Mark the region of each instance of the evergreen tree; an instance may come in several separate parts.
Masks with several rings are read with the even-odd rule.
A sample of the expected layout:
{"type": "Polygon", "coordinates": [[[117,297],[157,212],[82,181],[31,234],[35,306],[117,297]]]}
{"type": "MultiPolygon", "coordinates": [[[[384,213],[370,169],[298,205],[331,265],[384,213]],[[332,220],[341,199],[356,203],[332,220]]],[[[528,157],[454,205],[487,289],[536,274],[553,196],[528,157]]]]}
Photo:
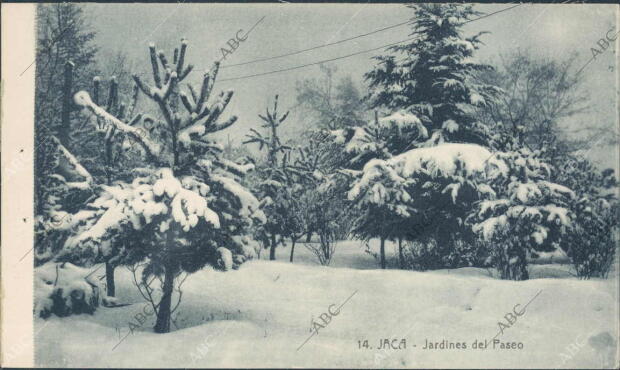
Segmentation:
{"type": "Polygon", "coordinates": [[[574,190],[576,196],[575,201],[569,205],[575,217],[573,226],[569,231],[568,235],[560,240],[560,246],[568,255],[572,261],[578,276],[584,278],[599,277],[603,278],[607,277],[615,258],[618,240],[618,231],[620,206],[616,192],[618,184],[613,168],[600,171],[587,159],[578,155],[564,157],[554,177],[554,181],[567,186],[574,190]]]}
{"type": "Polygon", "coordinates": [[[266,130],[266,134],[262,134],[253,128],[244,144],[259,143],[259,150],[267,150],[266,161],[258,166],[258,178],[255,191],[259,196],[262,208],[268,221],[257,230],[257,236],[270,251],[269,258],[275,261],[275,251],[277,246],[284,243],[284,238],[290,234],[290,230],[288,226],[290,215],[290,205],[292,197],[290,186],[292,182],[288,160],[290,147],[282,144],[279,134],[278,129],[288,116],[288,111],[282,115],[278,115],[278,94],[274,100],[274,106],[271,112],[266,107],[266,114],[258,116],[263,121],[262,128],[266,130]]]}
{"type": "Polygon", "coordinates": [[[402,245],[403,241],[422,243],[436,242],[438,250],[431,256],[423,256],[426,260],[421,269],[457,267],[448,265],[444,258],[449,256],[455,240],[462,239],[473,242],[470,230],[464,222],[474,204],[490,191],[489,187],[480,180],[484,172],[485,162],[493,156],[489,151],[479,145],[448,143],[429,148],[414,149],[388,159],[374,159],[368,162],[352,182],[348,197],[355,205],[358,216],[355,221],[354,230],[355,234],[366,239],[380,238],[380,247],[381,265],[385,269],[385,241],[397,239],[399,243],[399,255],[401,266],[404,266],[402,245]]]}
{"type": "Polygon", "coordinates": [[[70,61],[72,65],[72,84],[77,90],[86,88],[89,84],[92,77],[96,72],[95,61],[97,50],[93,43],[95,33],[90,30],[84,19],[83,12],[79,5],[68,3],[57,3],[53,4],[41,4],[37,6],[37,46],[35,72],[36,85],[35,100],[35,121],[42,134],[53,133],[57,135],[62,145],[71,150],[69,139],[70,128],[62,125],[62,92],[65,81],[62,77],[66,70],[66,63],[70,61]]]}
{"type": "Polygon", "coordinates": [[[134,126],[138,120],[123,122],[95,103],[85,90],[75,94],[75,102],[93,115],[106,127],[112,127],[117,134],[133,138],[148,163],[149,167],[134,167],[132,182],[118,181],[109,186],[103,185],[99,197],[73,216],[76,232],[64,245],[69,254],[79,252],[92,255],[116,253],[112,246],[116,244],[123,247],[130,261],[144,261],[140,285],[150,299],[157,316],[155,331],[159,333],[169,332],[171,315],[181,301],[172,307],[172,293],[180,288],[181,274],[195,272],[207,264],[225,270],[234,268],[252,255],[246,236],[254,222],[264,222],[264,216],[255,197],[238,183],[246,169],[222,158],[222,146],[209,138],[211,134],[229,127],[237,120],[235,115],[224,121],[218,120],[233,95],[232,91],[221,92],[212,104],[207,104],[212,93],[219,66],[218,61],[204,76],[199,90],[188,84],[189,95],[180,89],[180,83],[192,72],[193,66],[185,64],[187,42],[183,40],[180,49],[176,49],[171,64],[162,51],[157,51],[152,43],[149,48],[154,86],[148,86],[135,74],[134,79],[141,92],[154,102],[160,111],[161,127],[146,135],[134,126]],[[158,302],[153,302],[150,283],[155,277],[161,281],[161,297],[158,302]]]}
{"type": "Polygon", "coordinates": [[[378,63],[373,70],[364,75],[370,86],[370,93],[367,98],[372,109],[379,108],[387,110],[389,114],[401,112],[415,116],[424,126],[412,125],[402,130],[388,132],[389,151],[393,154],[398,154],[421,145],[434,145],[444,142],[465,142],[486,145],[488,141],[488,133],[485,127],[472,116],[474,106],[485,104],[496,92],[495,87],[474,81],[473,76],[476,72],[490,70],[490,66],[478,63],[473,60],[474,53],[481,42],[479,38],[484,32],[466,38],[462,36],[461,28],[464,23],[481,14],[473,9],[472,5],[444,4],[414,4],[407,6],[415,12],[411,22],[412,29],[410,42],[389,47],[388,51],[392,54],[376,57],[378,63]]]}
{"type": "Polygon", "coordinates": [[[34,161],[35,173],[35,194],[34,198],[36,222],[35,263],[41,263],[52,258],[62,243],[65,230],[61,230],[64,216],[55,212],[73,212],[72,204],[79,204],[87,199],[91,194],[87,191],[65,186],[66,182],[76,184],[68,178],[87,178],[82,175],[68,175],[66,165],[69,157],[87,173],[75,152],[70,139],[70,125],[75,116],[72,101],[72,89],[86,87],[95,72],[94,61],[97,49],[93,44],[95,33],[90,31],[79,5],[66,3],[38,4],[36,12],[36,31],[37,37],[35,67],[35,157],[34,161]]]}

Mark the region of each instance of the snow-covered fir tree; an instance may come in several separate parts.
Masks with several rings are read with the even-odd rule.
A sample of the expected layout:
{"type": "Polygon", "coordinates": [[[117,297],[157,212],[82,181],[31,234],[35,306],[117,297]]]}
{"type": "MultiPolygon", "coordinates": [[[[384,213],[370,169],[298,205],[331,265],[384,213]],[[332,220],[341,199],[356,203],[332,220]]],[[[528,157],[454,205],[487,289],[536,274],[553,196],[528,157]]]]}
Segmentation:
{"type": "Polygon", "coordinates": [[[398,154],[421,145],[434,145],[444,142],[466,142],[487,145],[489,132],[473,117],[473,107],[484,103],[493,97],[497,90],[492,86],[477,82],[472,78],[476,72],[491,69],[488,65],[476,62],[473,56],[480,43],[481,32],[469,37],[463,37],[461,29],[464,23],[481,14],[473,9],[473,5],[447,4],[415,4],[407,6],[415,12],[411,22],[411,41],[389,47],[390,54],[376,57],[378,62],[373,70],[365,74],[370,90],[368,98],[370,107],[387,110],[389,114],[412,115],[416,118],[403,120],[388,132],[388,148],[391,154],[398,154]]]}
{"type": "Polygon", "coordinates": [[[113,127],[116,133],[131,138],[140,149],[148,166],[133,169],[133,178],[129,182],[117,181],[110,185],[101,185],[102,190],[98,197],[72,218],[77,231],[65,244],[66,253],[81,253],[94,256],[112,253],[125,253],[129,261],[145,261],[140,283],[145,287],[155,276],[161,280],[161,298],[153,305],[157,315],[155,331],[161,333],[169,332],[171,313],[178,305],[172,306],[172,297],[176,282],[183,272],[191,273],[208,264],[224,270],[234,268],[254,254],[247,237],[251,225],[266,221],[257,199],[238,182],[248,168],[222,158],[222,146],[210,139],[210,134],[229,127],[237,120],[236,116],[219,120],[234,93],[231,91],[222,92],[209,104],[219,66],[218,61],[204,74],[201,86],[197,89],[187,82],[188,92],[182,91],[181,84],[193,69],[193,65],[186,65],[187,42],[183,39],[180,48],[175,50],[173,59],[169,61],[163,51],[157,51],[153,43],[149,46],[153,83],[150,87],[136,74],[134,80],[141,92],[157,105],[160,114],[155,123],[157,136],[152,133],[146,134],[134,126],[138,122],[124,122],[93,101],[86,91],[75,94],[75,102],[89,112],[106,127],[113,127]],[[112,247],[115,243],[122,247],[122,251],[112,247]]]}
{"type": "Polygon", "coordinates": [[[71,213],[77,211],[79,206],[93,197],[96,185],[93,176],[84,168],[80,162],[70,151],[66,149],[54,135],[49,135],[42,144],[38,151],[46,152],[46,164],[50,168],[40,176],[39,182],[45,186],[45,198],[41,200],[42,210],[35,216],[35,265],[39,265],[55,258],[62,248],[63,243],[72,231],[72,218],[71,213]]]}

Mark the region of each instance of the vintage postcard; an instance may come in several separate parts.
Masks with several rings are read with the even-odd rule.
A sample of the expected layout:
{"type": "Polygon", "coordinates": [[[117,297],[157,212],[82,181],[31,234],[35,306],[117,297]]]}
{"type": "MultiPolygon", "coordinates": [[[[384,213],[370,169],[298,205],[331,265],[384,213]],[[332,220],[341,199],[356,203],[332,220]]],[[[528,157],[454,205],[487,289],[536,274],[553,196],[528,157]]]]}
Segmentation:
{"type": "Polygon", "coordinates": [[[3,2],[2,7],[2,206],[1,367],[108,368],[619,368],[619,264],[620,250],[618,56],[620,15],[618,3],[551,1],[541,3],[355,2],[154,2],[3,2]]]}

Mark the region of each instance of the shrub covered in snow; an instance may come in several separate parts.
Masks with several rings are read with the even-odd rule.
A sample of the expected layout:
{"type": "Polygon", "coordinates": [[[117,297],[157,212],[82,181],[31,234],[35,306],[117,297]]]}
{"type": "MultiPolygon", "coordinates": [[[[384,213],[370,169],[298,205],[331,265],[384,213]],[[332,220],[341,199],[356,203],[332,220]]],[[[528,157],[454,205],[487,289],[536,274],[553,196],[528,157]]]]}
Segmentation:
{"type": "Polygon", "coordinates": [[[558,249],[561,238],[571,227],[574,215],[570,211],[569,205],[575,196],[572,190],[564,186],[548,181],[550,177],[550,168],[533,153],[526,149],[517,151],[496,153],[494,157],[495,161],[504,165],[486,173],[486,178],[492,188],[491,192],[486,193],[487,197],[477,204],[469,219],[475,232],[486,242],[492,244],[492,258],[503,279],[523,280],[528,279],[526,256],[529,252],[536,251],[549,252],[558,249]]]}
{"type": "Polygon", "coordinates": [[[563,160],[555,180],[569,186],[577,193],[577,200],[570,205],[575,216],[573,227],[567,237],[563,238],[560,243],[562,249],[566,251],[572,261],[578,276],[583,278],[600,277],[606,277],[613,263],[617,251],[618,241],[619,207],[617,195],[617,182],[613,170],[609,169],[601,172],[590,162],[585,158],[578,156],[571,156],[563,160]]]}
{"type": "Polygon", "coordinates": [[[572,261],[578,276],[587,279],[593,277],[606,278],[613,264],[618,246],[618,220],[620,215],[617,201],[609,202],[602,198],[592,201],[584,198],[576,204],[574,227],[568,236],[569,241],[564,243],[568,248],[568,254],[572,261]]]}
{"type": "MultiPolygon", "coordinates": [[[[496,161],[488,150],[480,146],[472,144],[442,144],[435,147],[414,149],[386,160],[377,159],[368,162],[352,186],[348,194],[350,200],[355,202],[360,216],[356,220],[355,230],[358,236],[415,241],[427,246],[431,241],[436,242],[432,257],[424,265],[423,269],[447,267],[450,260],[454,263],[454,257],[447,258],[456,243],[465,241],[473,245],[475,241],[470,228],[464,224],[469,211],[475,202],[494,191],[481,180],[487,167],[504,168],[503,163],[496,161]]],[[[421,255],[430,256],[424,250],[421,255]]]]}
{"type": "Polygon", "coordinates": [[[87,313],[91,314],[95,311],[99,304],[99,300],[100,288],[96,280],[94,275],[88,276],[89,270],[85,268],[81,268],[69,263],[54,263],[50,262],[38,267],[34,269],[34,311],[35,315],[46,318],[52,315],[56,315],[61,317],[76,314],[87,313]]]}
{"type": "Polygon", "coordinates": [[[347,178],[338,172],[338,167],[342,158],[337,148],[330,140],[329,134],[320,131],[307,133],[305,142],[299,149],[294,164],[295,178],[293,202],[295,213],[291,215],[295,218],[299,229],[305,233],[308,241],[313,233],[318,236],[318,243],[306,243],[306,247],[316,256],[319,263],[326,266],[330,263],[335,252],[336,241],[344,239],[349,236],[351,220],[351,210],[346,200],[346,192],[348,188],[347,178]]]}

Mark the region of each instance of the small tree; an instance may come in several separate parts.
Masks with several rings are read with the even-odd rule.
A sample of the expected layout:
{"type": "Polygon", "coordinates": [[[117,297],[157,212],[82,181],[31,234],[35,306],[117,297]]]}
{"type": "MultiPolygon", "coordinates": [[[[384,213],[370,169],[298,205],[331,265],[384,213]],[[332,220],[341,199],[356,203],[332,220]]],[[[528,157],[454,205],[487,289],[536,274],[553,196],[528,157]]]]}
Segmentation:
{"type": "Polygon", "coordinates": [[[320,264],[328,265],[331,261],[335,252],[336,241],[346,238],[350,231],[351,209],[346,200],[347,181],[338,171],[338,165],[341,160],[341,154],[333,144],[330,135],[323,131],[309,131],[304,136],[304,144],[298,148],[294,166],[296,183],[295,202],[301,229],[307,236],[306,248],[310,250],[317,258],[320,264]],[[311,234],[317,234],[319,238],[319,244],[309,243],[311,234]]]}
{"type": "Polygon", "coordinates": [[[269,248],[270,252],[269,256],[270,260],[275,260],[275,251],[277,246],[284,242],[284,238],[290,235],[292,230],[288,229],[291,201],[290,187],[292,180],[289,173],[287,152],[292,148],[283,144],[278,134],[278,129],[288,116],[288,111],[280,116],[277,111],[278,105],[278,94],[274,100],[274,106],[271,113],[267,107],[265,115],[258,115],[263,122],[262,127],[267,133],[263,134],[253,129],[244,144],[259,143],[259,150],[265,149],[267,153],[266,161],[257,168],[258,180],[255,191],[260,196],[261,206],[268,220],[258,231],[258,236],[263,242],[264,246],[269,248]]]}
{"type": "Polygon", "coordinates": [[[212,69],[204,74],[200,90],[188,84],[189,95],[181,91],[180,84],[194,68],[185,64],[187,42],[183,40],[170,64],[162,50],[158,52],[152,43],[149,48],[154,86],[148,86],[135,74],[134,79],[141,92],[158,106],[163,123],[155,132],[160,134],[158,140],[114,116],[98,105],[83,91],[76,94],[75,101],[95,116],[106,126],[113,126],[116,131],[135,140],[149,164],[149,168],[134,168],[132,182],[117,182],[110,186],[102,186],[103,190],[97,199],[87,205],[86,209],[74,216],[78,221],[78,232],[64,244],[67,249],[78,248],[104,254],[116,240],[122,240],[124,249],[134,260],[147,262],[142,271],[141,283],[145,285],[155,277],[161,281],[161,298],[155,307],[157,317],[155,331],[159,333],[170,332],[171,304],[176,280],[185,272],[191,273],[208,264],[223,270],[234,268],[252,255],[244,238],[254,222],[264,222],[264,216],[258,208],[258,200],[237,182],[243,174],[240,168],[222,158],[220,146],[209,138],[210,134],[231,126],[236,120],[235,115],[220,123],[219,118],[233,95],[232,91],[222,92],[212,104],[207,104],[212,93],[219,65],[215,63],[212,69]]]}
{"type": "MultiPolygon", "coordinates": [[[[101,173],[100,182],[111,187],[115,181],[127,177],[125,166],[127,161],[123,144],[126,144],[126,137],[118,132],[115,126],[105,124],[101,119],[97,119],[95,130],[99,137],[96,143],[100,155],[103,148],[102,160],[92,160],[93,166],[101,173]]],[[[136,112],[139,99],[139,87],[135,84],[130,99],[125,99],[120,95],[118,79],[114,76],[109,80],[107,98],[104,105],[104,98],[101,93],[101,78],[97,75],[93,80],[92,98],[95,105],[105,106],[106,111],[120,120],[138,128],[139,135],[146,135],[147,131],[139,127],[143,120],[143,115],[136,112]]],[[[115,297],[115,284],[114,273],[117,266],[123,263],[123,247],[117,244],[123,241],[118,239],[112,245],[110,255],[100,255],[101,259],[105,263],[106,291],[108,297],[115,297]]],[[[91,131],[89,126],[83,131],[91,131]]]]}
{"type": "MultiPolygon", "coordinates": [[[[377,236],[380,240],[380,258],[381,268],[386,269],[385,241],[394,238],[401,239],[407,229],[401,227],[406,220],[413,217],[414,211],[411,206],[411,196],[407,190],[411,180],[402,177],[385,161],[373,160],[366,165],[362,176],[353,186],[348,195],[350,200],[356,202],[358,214],[353,227],[353,234],[366,240],[377,236]]],[[[402,250],[399,250],[399,255],[402,256],[402,250]]]]}

